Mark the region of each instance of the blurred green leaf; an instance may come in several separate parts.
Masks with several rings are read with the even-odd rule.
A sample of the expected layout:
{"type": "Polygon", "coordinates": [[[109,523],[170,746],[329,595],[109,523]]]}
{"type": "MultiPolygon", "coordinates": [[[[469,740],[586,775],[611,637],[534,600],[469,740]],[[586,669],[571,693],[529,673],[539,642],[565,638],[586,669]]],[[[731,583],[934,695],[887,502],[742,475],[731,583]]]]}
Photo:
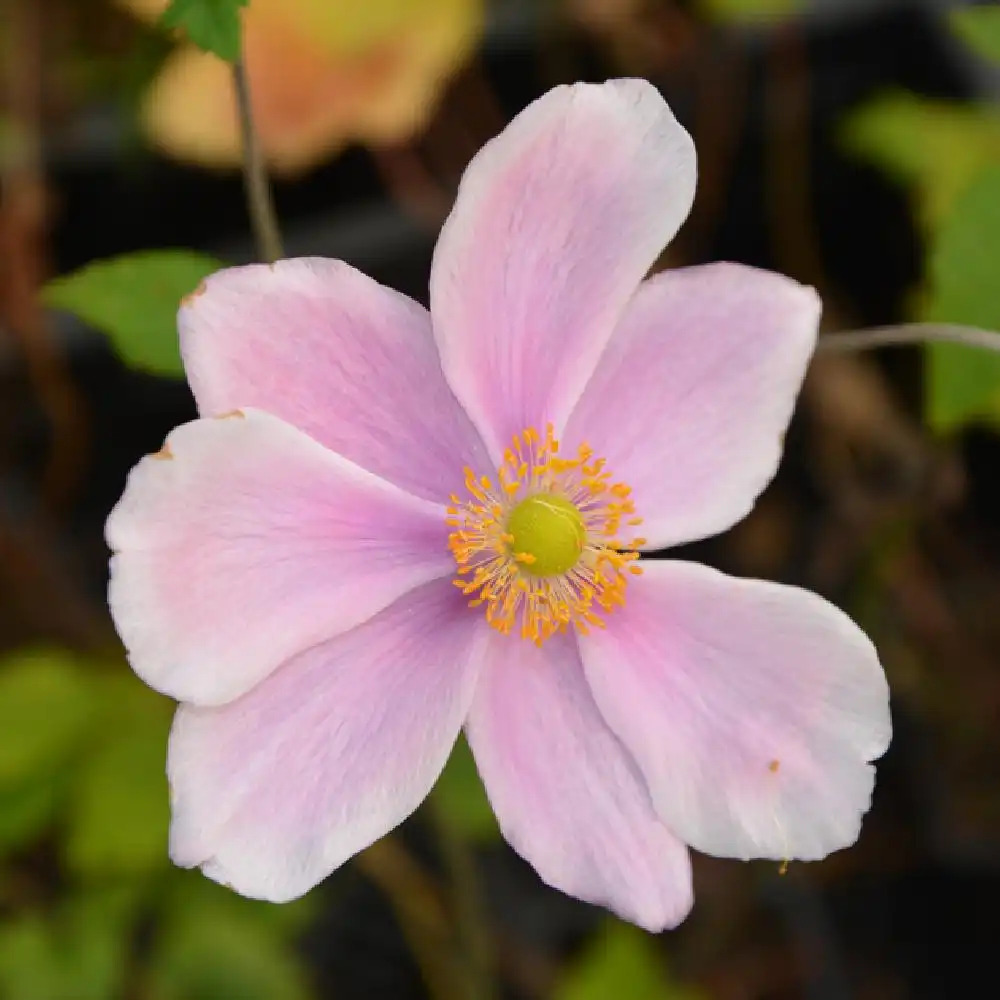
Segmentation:
{"type": "Polygon", "coordinates": [[[701,994],[690,988],[678,985],[670,979],[653,938],[639,929],[612,919],[588,946],[554,993],[554,1000],[605,1000],[617,996],[633,1000],[701,1000],[701,994]]]}
{"type": "Polygon", "coordinates": [[[841,141],[850,152],[881,168],[898,181],[915,189],[922,222],[932,228],[947,216],[959,195],[986,166],[1000,163],[1000,115],[992,109],[931,100],[904,92],[892,92],[877,97],[846,118],[841,130],[841,141]]]}
{"type": "Polygon", "coordinates": [[[991,60],[1000,62],[1000,7],[993,5],[957,8],[949,13],[950,23],[957,35],[979,54],[991,60]]]}
{"type": "MultiPolygon", "coordinates": [[[[1000,330],[1000,167],[993,167],[983,172],[963,195],[941,227],[929,255],[930,285],[926,319],[932,322],[947,322],[1000,330]]],[[[986,418],[1000,425],[1000,355],[953,344],[935,343],[928,346],[926,402],[928,420],[935,429],[950,430],[974,418],[986,418]]]]}
{"type": "Polygon", "coordinates": [[[6,995],[19,997],[23,1000],[58,1000],[65,989],[65,971],[61,966],[50,929],[41,915],[33,914],[0,926],[0,987],[6,995]]]}
{"type": "Polygon", "coordinates": [[[16,653],[0,662],[0,787],[20,786],[28,779],[41,779],[73,754],[84,735],[92,718],[94,699],[90,679],[68,652],[54,649],[38,649],[16,653]]]}
{"type": "MultiPolygon", "coordinates": [[[[149,1000],[306,1000],[310,995],[302,964],[285,941],[278,925],[265,923],[245,906],[233,906],[231,900],[204,894],[189,895],[187,905],[173,905],[167,913],[151,963],[148,990],[149,1000]]],[[[257,908],[269,906],[258,902],[257,908]]]]}
{"type": "Polygon", "coordinates": [[[69,275],[55,279],[43,288],[43,297],[48,305],[70,312],[109,336],[117,351],[128,364],[156,374],[183,375],[177,335],[176,316],[181,299],[195,290],[204,278],[225,265],[217,259],[194,251],[165,249],[139,252],[96,261],[69,275]]]}
{"type": "Polygon", "coordinates": [[[266,933],[282,937],[294,934],[301,930],[315,914],[320,893],[313,893],[292,902],[278,905],[263,901],[246,898],[207,878],[200,871],[171,868],[165,883],[163,897],[163,910],[181,921],[185,914],[205,909],[212,913],[226,911],[235,921],[256,923],[266,933]]]}
{"type": "Polygon", "coordinates": [[[0,853],[23,846],[42,833],[55,817],[66,783],[61,776],[52,775],[29,780],[14,788],[0,790],[0,853]]]}
{"type": "Polygon", "coordinates": [[[139,875],[168,865],[167,836],[169,817],[169,798],[165,772],[166,749],[173,704],[146,687],[123,666],[120,674],[102,677],[100,689],[102,697],[100,735],[93,748],[81,759],[79,774],[72,793],[64,848],[69,866],[78,873],[90,877],[110,874],[139,875]]]}
{"type": "Polygon", "coordinates": [[[175,28],[183,30],[194,44],[206,51],[211,52],[229,62],[234,62],[239,58],[241,49],[241,33],[240,10],[248,5],[249,0],[172,0],[171,4],[163,14],[160,21],[161,26],[168,29],[175,28]]]}
{"type": "Polygon", "coordinates": [[[498,839],[500,834],[496,819],[487,797],[477,770],[475,761],[463,734],[458,740],[433,792],[445,821],[452,824],[457,833],[470,840],[482,842],[498,839]]]}
{"type": "Polygon", "coordinates": [[[707,16],[715,20],[727,22],[748,22],[764,20],[778,20],[786,18],[800,11],[803,5],[802,0],[700,0],[700,6],[707,16]]]}
{"type": "Polygon", "coordinates": [[[0,995],[21,1000],[109,1000],[121,994],[129,946],[130,923],[136,898],[130,888],[124,887],[73,897],[63,903],[52,913],[28,912],[0,926],[0,995]]]}

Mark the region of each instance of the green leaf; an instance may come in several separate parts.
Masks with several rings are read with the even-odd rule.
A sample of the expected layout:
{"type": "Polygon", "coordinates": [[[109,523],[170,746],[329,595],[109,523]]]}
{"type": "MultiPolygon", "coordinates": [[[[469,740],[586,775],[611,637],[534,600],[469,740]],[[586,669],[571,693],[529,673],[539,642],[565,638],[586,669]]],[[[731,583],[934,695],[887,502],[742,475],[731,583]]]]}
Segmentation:
{"type": "Polygon", "coordinates": [[[955,33],[975,51],[986,58],[1000,63],[1000,7],[990,5],[959,8],[950,12],[950,24],[955,33]]]}
{"type": "Polygon", "coordinates": [[[701,1000],[701,995],[692,989],[677,984],[668,975],[653,938],[632,926],[613,920],[607,923],[604,930],[592,941],[555,991],[554,1000],[607,1000],[611,997],[619,996],[634,1000],[701,1000]]]}
{"type": "Polygon", "coordinates": [[[160,21],[161,26],[168,29],[175,28],[183,30],[194,44],[206,51],[211,52],[228,62],[234,62],[239,58],[241,49],[241,33],[240,10],[248,5],[249,0],[172,0],[171,4],[163,14],[160,21]]]}
{"type": "Polygon", "coordinates": [[[129,945],[130,922],[136,897],[129,888],[115,888],[71,898],[50,914],[35,911],[21,915],[0,927],[0,995],[25,1000],[106,1000],[121,995],[129,945]]]}
{"type": "Polygon", "coordinates": [[[781,20],[793,15],[802,9],[802,0],[700,0],[700,6],[708,17],[718,21],[744,23],[763,20],[781,20]]]}
{"type": "Polygon", "coordinates": [[[173,703],[148,689],[123,666],[120,674],[102,678],[101,736],[82,760],[78,777],[72,792],[64,848],[69,867],[85,877],[116,875],[136,876],[168,866],[167,835],[169,816],[169,796],[165,773],[166,748],[173,703]]]}
{"type": "MultiPolygon", "coordinates": [[[[998,282],[1000,254],[1000,167],[992,167],[982,173],[962,196],[940,230],[929,252],[930,291],[926,312],[927,321],[953,323],[1000,330],[1000,286],[998,282]]],[[[953,344],[935,343],[928,346],[926,404],[928,420],[935,429],[948,431],[978,417],[1000,425],[1000,354],[953,344]]]]}
{"type": "Polygon", "coordinates": [[[165,249],[139,252],[96,261],[69,275],[55,279],[43,288],[44,299],[50,306],[68,311],[109,336],[117,351],[126,363],[153,373],[174,376],[183,374],[176,329],[176,315],[181,299],[193,292],[207,276],[225,265],[217,259],[194,251],[165,249]]]}
{"type": "Polygon", "coordinates": [[[433,792],[438,807],[444,820],[452,825],[458,834],[470,840],[484,842],[498,839],[500,835],[496,819],[485,792],[477,770],[475,762],[464,736],[460,736],[433,792]]]}
{"type": "Polygon", "coordinates": [[[0,854],[25,845],[42,833],[52,822],[60,805],[66,782],[53,775],[33,779],[11,789],[0,789],[0,854]]]}
{"type": "Polygon", "coordinates": [[[69,653],[54,648],[20,652],[0,662],[0,788],[21,786],[27,781],[47,777],[61,764],[73,755],[88,729],[94,704],[91,679],[69,653]]]}
{"type": "Polygon", "coordinates": [[[846,118],[841,128],[841,142],[849,152],[879,167],[899,182],[912,187],[917,198],[921,221],[931,230],[947,216],[959,195],[986,166],[1000,163],[1000,115],[993,109],[926,99],[904,92],[890,92],[877,97],[846,118]]]}
{"type": "MultiPolygon", "coordinates": [[[[166,916],[152,960],[147,994],[151,1000],[308,1000],[309,993],[302,965],[286,942],[279,925],[263,923],[247,906],[234,906],[229,898],[206,894],[187,896],[186,905],[173,905],[166,916]]],[[[250,906],[265,907],[269,904],[257,903],[250,906]]]]}

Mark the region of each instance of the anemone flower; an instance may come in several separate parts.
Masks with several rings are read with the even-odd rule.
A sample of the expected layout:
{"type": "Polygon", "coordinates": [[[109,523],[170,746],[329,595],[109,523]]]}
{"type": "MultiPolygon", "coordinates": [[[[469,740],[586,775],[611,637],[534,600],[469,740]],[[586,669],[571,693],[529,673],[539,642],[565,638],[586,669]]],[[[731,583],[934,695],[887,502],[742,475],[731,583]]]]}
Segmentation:
{"type": "MultiPolygon", "coordinates": [[[[366,0],[362,3],[332,4],[327,0],[254,0],[244,12],[244,54],[254,102],[255,122],[265,157],[275,170],[289,175],[308,169],[350,142],[388,145],[408,140],[425,125],[448,78],[471,55],[481,32],[482,0],[366,0]]],[[[230,66],[216,57],[184,44],[167,61],[147,95],[142,115],[144,127],[157,147],[180,159],[209,167],[236,167],[241,161],[241,145],[230,66]]],[[[125,7],[146,21],[159,17],[169,0],[118,0],[125,7]]]]}
{"type": "Polygon", "coordinates": [[[655,89],[641,80],[556,88],[527,108],[473,159],[435,250],[428,310],[338,261],[303,259],[220,271],[179,310],[185,367],[202,417],[171,432],[163,450],[139,463],[106,529],[113,555],[110,604],[134,669],[147,683],[181,701],[169,744],[173,858],[249,896],[283,901],[299,895],[406,818],[431,790],[463,725],[503,835],[548,884],[654,930],[678,924],[693,903],[689,849],[735,858],[818,859],[855,841],[890,734],[887,686],[873,646],[843,612],[805,589],[731,577],[689,562],[640,555],[720,532],[745,516],[777,468],[784,431],[814,345],[820,308],[815,292],[779,275],[729,263],[645,274],[688,213],[696,181],[694,145],[655,89]]]}

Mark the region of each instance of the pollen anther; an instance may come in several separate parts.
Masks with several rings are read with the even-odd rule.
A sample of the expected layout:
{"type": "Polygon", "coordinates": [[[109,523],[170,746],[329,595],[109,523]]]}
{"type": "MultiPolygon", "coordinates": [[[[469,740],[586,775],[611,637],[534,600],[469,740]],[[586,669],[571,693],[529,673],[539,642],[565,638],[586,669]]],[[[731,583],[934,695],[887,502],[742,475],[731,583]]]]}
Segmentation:
{"type": "Polygon", "coordinates": [[[515,630],[538,645],[557,632],[565,632],[571,625],[584,635],[592,628],[605,628],[604,616],[624,604],[628,577],[643,572],[635,562],[644,539],[620,537],[621,529],[640,525],[628,485],[612,482],[604,458],[594,458],[591,447],[581,443],[574,458],[562,458],[550,424],[543,435],[530,427],[514,437],[494,480],[465,469],[467,500],[453,493],[445,522],[452,528],[448,543],[459,570],[454,584],[467,596],[471,607],[484,606],[487,623],[505,635],[515,630]]]}

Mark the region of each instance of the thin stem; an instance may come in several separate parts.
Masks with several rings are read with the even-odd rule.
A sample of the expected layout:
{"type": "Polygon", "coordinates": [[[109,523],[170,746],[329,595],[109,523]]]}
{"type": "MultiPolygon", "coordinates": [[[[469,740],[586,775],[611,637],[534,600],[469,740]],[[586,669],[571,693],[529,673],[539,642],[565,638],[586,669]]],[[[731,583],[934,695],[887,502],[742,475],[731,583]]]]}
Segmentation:
{"type": "Polygon", "coordinates": [[[0,326],[17,339],[26,365],[27,373],[51,429],[51,441],[43,474],[42,491],[49,512],[62,509],[78,487],[89,456],[89,420],[85,407],[54,336],[38,293],[49,273],[48,246],[48,202],[42,150],[42,102],[47,20],[41,0],[0,0],[0,36],[0,102],[6,109],[10,127],[9,141],[0,143],[0,326]]]}
{"type": "Polygon", "coordinates": [[[492,970],[492,960],[489,930],[485,922],[474,858],[467,842],[451,821],[439,797],[433,791],[429,799],[430,813],[434,823],[443,859],[448,873],[459,945],[461,949],[466,982],[465,996],[470,1000],[495,1000],[496,992],[492,970]]]}
{"type": "Polygon", "coordinates": [[[1000,333],[978,328],[953,324],[909,323],[904,324],[869,328],[823,336],[819,339],[818,350],[834,352],[860,351],[893,346],[908,346],[931,342],[949,342],[1000,353],[1000,333]]]}
{"type": "Polygon", "coordinates": [[[369,879],[380,888],[394,913],[403,937],[416,960],[429,993],[436,1000],[467,1000],[461,980],[450,957],[452,950],[452,932],[447,912],[436,885],[395,835],[388,835],[358,855],[356,863],[369,879]]]}
{"type": "Polygon", "coordinates": [[[247,204],[259,256],[267,262],[272,263],[283,256],[282,242],[270,183],[260,148],[253,120],[251,96],[244,60],[240,58],[233,65],[233,74],[243,147],[243,169],[247,204]]]}

